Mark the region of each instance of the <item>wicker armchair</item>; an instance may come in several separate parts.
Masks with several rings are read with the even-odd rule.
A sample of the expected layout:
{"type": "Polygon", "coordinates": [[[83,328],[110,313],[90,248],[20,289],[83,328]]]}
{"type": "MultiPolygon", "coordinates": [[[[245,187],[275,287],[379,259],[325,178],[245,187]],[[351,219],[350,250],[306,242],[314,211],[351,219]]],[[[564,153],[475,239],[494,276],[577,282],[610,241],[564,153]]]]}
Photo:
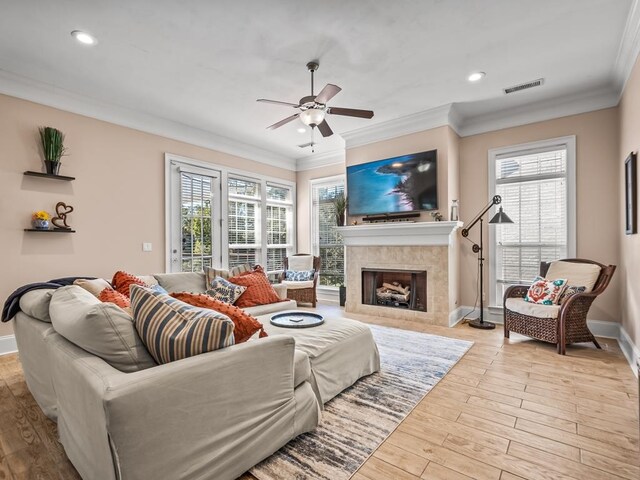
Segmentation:
{"type": "MultiPolygon", "coordinates": [[[[287,293],[287,298],[294,300],[300,303],[309,303],[315,308],[317,304],[317,293],[316,291],[321,264],[321,258],[313,255],[312,265],[309,269],[313,268],[315,271],[312,286],[305,288],[289,288],[293,282],[286,282],[284,279],[285,275],[284,271],[281,275],[281,283],[288,284],[287,293]]],[[[290,257],[284,258],[284,265],[285,271],[289,270],[290,260],[289,262],[290,257]]],[[[296,254],[292,257],[312,257],[308,254],[296,254]]]]}
{"type": "MultiPolygon", "coordinates": [[[[587,326],[587,314],[594,299],[603,292],[609,284],[616,267],[612,265],[607,266],[590,260],[580,259],[564,259],[563,262],[584,263],[592,264],[600,266],[600,272],[592,291],[573,295],[566,300],[560,307],[556,318],[542,318],[523,314],[507,309],[507,302],[508,298],[524,298],[530,286],[524,285],[513,285],[506,290],[504,297],[504,336],[508,339],[511,331],[543,341],[556,344],[558,354],[566,355],[566,344],[586,342],[593,342],[597,348],[601,348],[597,341],[587,326]]],[[[545,276],[550,266],[548,262],[541,262],[540,269],[540,275],[545,276]]]]}

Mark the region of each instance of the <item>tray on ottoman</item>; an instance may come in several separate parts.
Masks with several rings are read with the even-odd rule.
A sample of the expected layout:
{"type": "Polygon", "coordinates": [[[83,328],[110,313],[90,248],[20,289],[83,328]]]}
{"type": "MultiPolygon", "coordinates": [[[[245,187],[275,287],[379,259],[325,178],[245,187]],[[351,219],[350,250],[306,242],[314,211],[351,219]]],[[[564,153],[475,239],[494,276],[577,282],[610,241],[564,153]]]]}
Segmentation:
{"type": "Polygon", "coordinates": [[[270,323],[276,326],[284,328],[308,328],[318,326],[324,323],[324,319],[323,316],[315,313],[303,311],[288,311],[286,312],[282,312],[271,316],[270,323]]]}

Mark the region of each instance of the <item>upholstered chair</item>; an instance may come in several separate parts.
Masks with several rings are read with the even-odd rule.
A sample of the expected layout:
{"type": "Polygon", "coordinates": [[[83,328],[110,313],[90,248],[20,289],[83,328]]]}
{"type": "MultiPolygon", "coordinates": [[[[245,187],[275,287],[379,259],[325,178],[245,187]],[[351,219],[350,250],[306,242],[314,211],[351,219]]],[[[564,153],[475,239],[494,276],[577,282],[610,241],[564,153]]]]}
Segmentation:
{"type": "Polygon", "coordinates": [[[285,258],[284,263],[285,270],[282,274],[281,284],[287,287],[287,298],[295,300],[299,303],[309,303],[316,308],[317,300],[317,285],[321,263],[320,258],[309,254],[296,254],[289,257],[285,258]],[[307,272],[311,270],[315,270],[312,279],[308,280],[286,280],[286,271],[301,272],[307,272]]]}

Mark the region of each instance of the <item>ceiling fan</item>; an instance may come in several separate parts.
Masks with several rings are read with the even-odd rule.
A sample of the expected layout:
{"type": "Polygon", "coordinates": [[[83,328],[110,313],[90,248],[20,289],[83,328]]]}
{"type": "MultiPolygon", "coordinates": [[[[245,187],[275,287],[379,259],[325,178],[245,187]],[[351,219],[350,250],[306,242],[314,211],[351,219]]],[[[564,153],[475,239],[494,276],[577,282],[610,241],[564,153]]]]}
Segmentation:
{"type": "MultiPolygon", "coordinates": [[[[364,110],[335,107],[328,107],[327,102],[340,92],[341,88],[332,84],[328,84],[320,91],[318,95],[314,95],[314,72],[318,69],[319,65],[316,61],[311,61],[306,65],[311,75],[311,95],[307,96],[301,98],[298,104],[287,102],[264,99],[259,99],[256,101],[291,107],[301,110],[300,111],[268,127],[269,130],[273,130],[282,126],[298,118],[305,124],[313,128],[317,127],[324,138],[330,136],[334,133],[329,126],[325,118],[326,114],[337,115],[371,119],[375,113],[370,110],[364,110]]],[[[314,141],[304,146],[314,146],[314,141]]]]}

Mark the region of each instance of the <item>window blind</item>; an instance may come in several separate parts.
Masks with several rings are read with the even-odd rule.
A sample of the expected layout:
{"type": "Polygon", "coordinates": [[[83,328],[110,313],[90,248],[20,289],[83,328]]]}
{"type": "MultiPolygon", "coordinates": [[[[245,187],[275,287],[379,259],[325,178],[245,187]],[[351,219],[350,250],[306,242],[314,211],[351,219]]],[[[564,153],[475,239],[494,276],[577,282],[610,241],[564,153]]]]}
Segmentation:
{"type": "Polygon", "coordinates": [[[261,245],[260,232],[260,205],[261,197],[260,184],[256,182],[237,178],[228,178],[228,219],[229,267],[240,265],[246,263],[254,264],[259,263],[261,245]]]}
{"type": "Polygon", "coordinates": [[[336,223],[334,201],[336,197],[345,193],[344,180],[340,179],[335,181],[313,185],[312,190],[312,213],[313,253],[321,258],[321,271],[319,279],[320,285],[329,286],[339,286],[344,284],[344,246],[342,237],[338,231],[336,223]]]}
{"type": "Polygon", "coordinates": [[[212,195],[213,181],[212,177],[181,171],[180,176],[180,216],[182,247],[181,256],[182,260],[181,271],[202,271],[205,266],[212,266],[213,237],[212,232],[212,195]]]}

